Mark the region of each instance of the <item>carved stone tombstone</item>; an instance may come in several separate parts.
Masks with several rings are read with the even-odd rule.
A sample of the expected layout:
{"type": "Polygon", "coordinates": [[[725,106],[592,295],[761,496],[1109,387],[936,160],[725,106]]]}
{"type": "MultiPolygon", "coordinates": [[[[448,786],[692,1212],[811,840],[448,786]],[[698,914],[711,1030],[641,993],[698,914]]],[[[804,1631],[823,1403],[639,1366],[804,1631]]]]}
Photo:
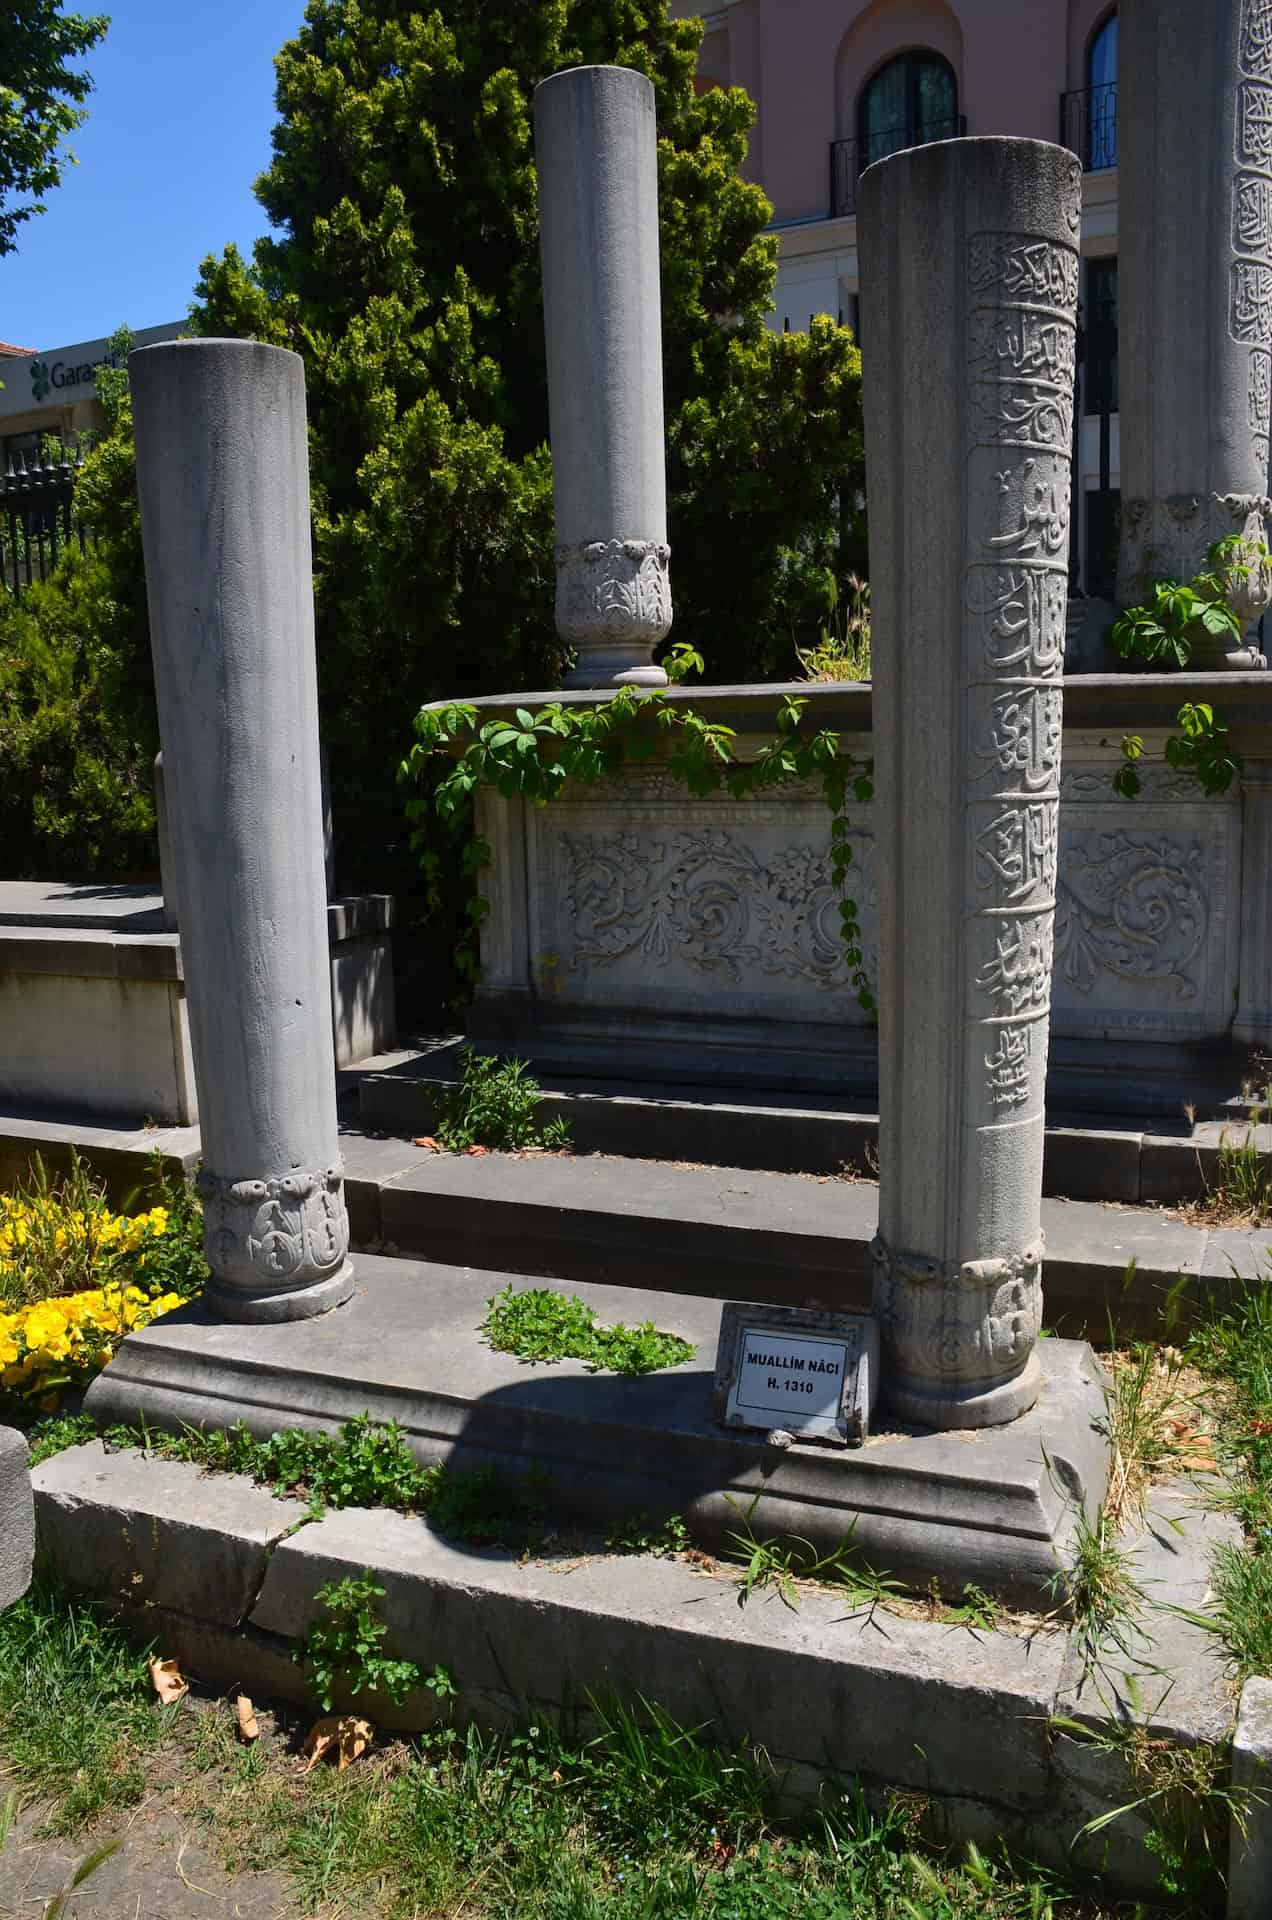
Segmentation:
{"type": "MultiPolygon", "coordinates": [[[[1119,269],[1121,512],[1118,597],[1123,606],[1139,603],[1154,577],[1187,580],[1204,567],[1210,544],[1236,534],[1244,544],[1236,567],[1229,570],[1229,597],[1247,626],[1272,603],[1272,568],[1258,559],[1272,505],[1267,496],[1272,405],[1272,0],[1125,0],[1119,11],[1119,269]]],[[[1193,643],[1194,667],[1241,669],[1265,665],[1255,637],[1248,633],[1243,644],[1193,643]]]]}
{"type": "Polygon", "coordinates": [[[577,666],[564,677],[566,687],[665,686],[668,676],[651,658],[672,624],[666,512],[655,103],[652,82],[632,69],[598,66],[558,72],[535,89],[535,127],[557,547],[556,625],[562,638],[577,650],[577,666]]]}
{"type": "Polygon", "coordinates": [[[257,343],[196,339],[145,347],[130,355],[141,513],[172,860],[179,877],[179,913],[204,1159],[200,1180],[211,1307],[235,1321],[278,1321],[309,1317],[347,1300],[354,1284],[336,1117],[309,530],[309,495],[303,365],[297,355],[257,343]]]}
{"type": "Polygon", "coordinates": [[[939,1428],[1004,1423],[1033,1405],[1040,1379],[1034,1348],[1041,1319],[1041,1180],[1056,873],[1081,178],[1079,162],[1061,148],[1027,140],[981,139],[933,144],[896,155],[867,170],[858,193],[874,647],[877,867],[880,920],[880,1225],[874,1248],[875,1304],[882,1331],[881,1393],[901,1417],[939,1428]]]}

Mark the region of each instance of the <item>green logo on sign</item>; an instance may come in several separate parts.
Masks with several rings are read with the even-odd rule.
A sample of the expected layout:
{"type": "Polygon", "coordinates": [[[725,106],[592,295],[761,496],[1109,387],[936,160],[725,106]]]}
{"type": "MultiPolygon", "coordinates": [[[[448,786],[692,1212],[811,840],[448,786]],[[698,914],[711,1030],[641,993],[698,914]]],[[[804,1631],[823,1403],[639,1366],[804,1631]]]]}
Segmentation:
{"type": "Polygon", "coordinates": [[[50,391],[50,383],[49,370],[47,364],[38,360],[30,362],[30,368],[34,398],[38,401],[45,399],[50,391]]]}

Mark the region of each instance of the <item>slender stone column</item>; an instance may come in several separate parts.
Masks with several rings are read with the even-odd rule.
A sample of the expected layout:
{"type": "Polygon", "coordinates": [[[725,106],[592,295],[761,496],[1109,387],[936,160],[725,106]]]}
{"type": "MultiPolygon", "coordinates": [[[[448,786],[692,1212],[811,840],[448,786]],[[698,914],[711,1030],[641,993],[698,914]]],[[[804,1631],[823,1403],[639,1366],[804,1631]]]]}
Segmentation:
{"type": "Polygon", "coordinates": [[[880,923],[880,1226],[873,1250],[875,1305],[882,1331],[881,1391],[902,1418],[940,1428],[1004,1423],[1033,1404],[1041,1377],[1034,1351],[1041,1316],[1041,1182],[1057,841],[1081,175],[1076,159],[1055,145],[1001,138],[945,142],[903,152],[868,169],[858,189],[874,651],[877,867],[880,923]]]}
{"type": "Polygon", "coordinates": [[[632,69],[597,66],[558,72],[535,89],[535,122],[556,532],[556,625],[563,639],[577,649],[577,666],[565,676],[565,686],[666,685],[666,675],[651,657],[672,626],[666,511],[655,105],[652,82],[632,69]]]}
{"type": "Polygon", "coordinates": [[[1272,1051],[1272,763],[1248,761],[1242,776],[1242,892],[1238,1003],[1233,1026],[1233,1039],[1242,1045],[1272,1051]]]}
{"type": "MultiPolygon", "coordinates": [[[[1208,547],[1222,537],[1242,536],[1249,575],[1230,575],[1230,597],[1247,626],[1272,602],[1272,568],[1253,561],[1253,549],[1266,538],[1270,424],[1272,420],[1272,0],[1124,0],[1119,10],[1119,355],[1122,523],[1117,596],[1122,605],[1138,604],[1152,578],[1188,579],[1204,566],[1208,547]]],[[[1256,636],[1249,632],[1239,647],[1194,644],[1193,665],[1210,669],[1263,667],[1256,636]]]]}
{"type": "Polygon", "coordinates": [[[205,339],[148,346],[130,355],[144,549],[170,836],[179,875],[181,935],[202,1132],[205,1246],[213,1277],[208,1301],[228,1319],[263,1322],[304,1318],[342,1303],[353,1287],[337,1134],[320,781],[303,365],[295,354],[253,343],[205,339]]]}

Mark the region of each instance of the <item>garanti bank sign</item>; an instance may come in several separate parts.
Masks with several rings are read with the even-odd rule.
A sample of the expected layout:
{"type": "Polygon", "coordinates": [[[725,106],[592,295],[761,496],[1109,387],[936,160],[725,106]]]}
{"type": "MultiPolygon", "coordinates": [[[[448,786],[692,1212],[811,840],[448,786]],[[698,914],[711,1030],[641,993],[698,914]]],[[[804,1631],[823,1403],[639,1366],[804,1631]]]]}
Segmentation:
{"type": "MultiPolygon", "coordinates": [[[[5,383],[0,393],[0,417],[9,418],[29,413],[54,410],[93,398],[100,368],[118,364],[106,338],[55,349],[26,358],[0,357],[0,378],[5,383]]],[[[184,329],[181,322],[137,330],[134,339],[138,346],[174,338],[184,329]]]]}

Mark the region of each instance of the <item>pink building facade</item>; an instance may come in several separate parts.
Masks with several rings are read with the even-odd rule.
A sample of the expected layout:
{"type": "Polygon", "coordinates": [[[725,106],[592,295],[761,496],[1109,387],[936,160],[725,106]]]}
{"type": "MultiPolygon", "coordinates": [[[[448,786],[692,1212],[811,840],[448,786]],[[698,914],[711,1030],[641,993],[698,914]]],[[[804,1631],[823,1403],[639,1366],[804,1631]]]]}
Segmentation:
{"type": "Polygon", "coordinates": [[[673,0],[674,14],[703,16],[706,30],[699,61],[699,85],[741,85],[757,104],[757,121],[744,171],[769,195],[780,252],[773,327],[797,331],[822,312],[857,328],[859,284],[855,205],[857,177],[867,164],[899,148],[956,135],[1002,134],[1064,141],[1084,159],[1082,327],[1083,355],[1076,471],[1075,581],[1091,592],[1111,592],[1115,555],[1112,532],[1118,484],[1117,354],[1117,22],[1108,0],[717,0],[711,7],[673,0]]]}

